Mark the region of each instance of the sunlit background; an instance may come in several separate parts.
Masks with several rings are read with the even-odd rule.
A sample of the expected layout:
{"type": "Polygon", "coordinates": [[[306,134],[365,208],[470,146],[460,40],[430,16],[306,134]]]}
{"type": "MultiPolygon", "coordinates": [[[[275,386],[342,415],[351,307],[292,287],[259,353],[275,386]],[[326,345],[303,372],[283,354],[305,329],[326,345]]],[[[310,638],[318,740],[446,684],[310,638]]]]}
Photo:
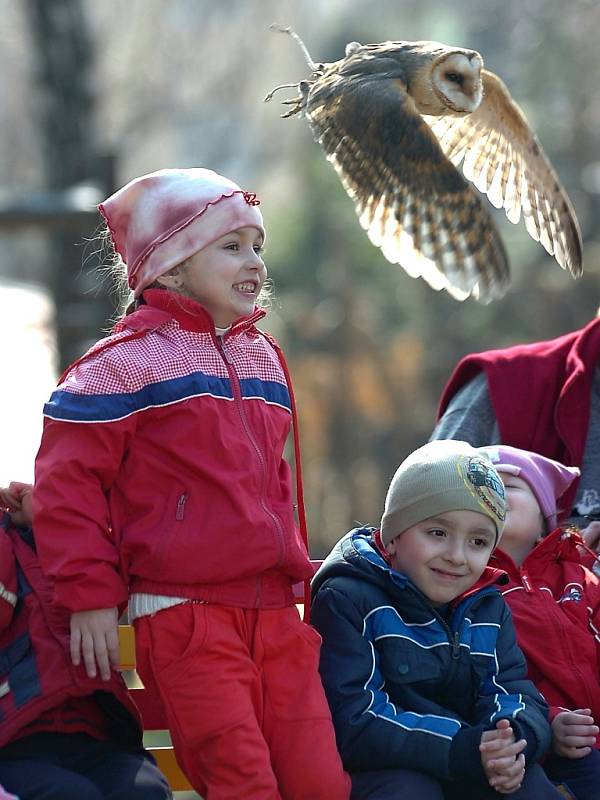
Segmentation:
{"type": "Polygon", "coordinates": [[[437,398],[456,361],[466,352],[558,335],[587,323],[598,307],[598,260],[600,252],[600,48],[600,4],[595,0],[381,0],[297,0],[0,0],[0,284],[3,385],[0,397],[2,447],[0,481],[30,479],[41,428],[41,410],[59,372],[108,329],[114,311],[107,282],[98,271],[95,203],[132,177],[167,166],[210,166],[260,194],[268,231],[267,260],[276,296],[268,324],[288,353],[300,408],[306,495],[313,553],[320,556],[353,522],[378,522],[385,487],[399,460],[428,437],[434,423],[437,398]],[[389,265],[360,230],[351,203],[302,119],[281,120],[283,94],[267,105],[261,100],[273,86],[307,77],[306,64],[293,40],[268,30],[271,21],[293,25],[317,61],[340,59],[347,41],[375,42],[387,39],[433,39],[481,51],[487,66],[501,75],[528,116],[576,206],[584,234],[585,278],[575,283],[522,229],[497,218],[512,261],[513,285],[506,299],[485,308],[470,300],[461,305],[389,265]]]}

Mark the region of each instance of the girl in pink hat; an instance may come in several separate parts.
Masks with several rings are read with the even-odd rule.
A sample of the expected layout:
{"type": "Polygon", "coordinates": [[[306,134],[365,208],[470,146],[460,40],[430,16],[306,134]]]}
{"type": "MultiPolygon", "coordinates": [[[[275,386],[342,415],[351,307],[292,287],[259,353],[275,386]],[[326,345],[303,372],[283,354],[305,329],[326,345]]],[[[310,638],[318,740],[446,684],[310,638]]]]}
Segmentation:
{"type": "Polygon", "coordinates": [[[553,782],[562,786],[573,800],[598,800],[600,796],[600,584],[597,576],[584,565],[581,554],[583,543],[576,530],[559,526],[559,502],[579,475],[578,467],[569,467],[539,454],[505,445],[480,448],[493,462],[505,485],[507,500],[507,517],[501,543],[490,558],[490,565],[505,570],[509,578],[501,591],[512,612],[519,644],[527,660],[529,676],[549,704],[552,733],[552,750],[543,763],[544,769],[553,782]]]}
{"type": "MultiPolygon", "coordinates": [[[[167,169],[134,179],[99,206],[134,295],[136,310],[118,322],[112,335],[96,344],[67,370],[45,408],[45,427],[36,463],[34,522],[42,566],[55,582],[55,602],[71,611],[71,653],[74,664],[83,661],[89,675],[107,678],[118,661],[117,619],[126,601],[136,629],[137,668],[145,685],[156,685],[164,702],[177,757],[195,789],[209,800],[347,799],[350,788],[336,749],[331,719],[318,674],[319,636],[299,619],[291,586],[312,576],[306,541],[296,526],[291,470],[282,456],[294,413],[293,396],[283,357],[275,341],[255,327],[265,314],[258,301],[267,275],[262,256],[265,232],[258,199],[229,180],[207,169],[167,169]]],[[[298,514],[303,523],[300,485],[298,514]]]]}

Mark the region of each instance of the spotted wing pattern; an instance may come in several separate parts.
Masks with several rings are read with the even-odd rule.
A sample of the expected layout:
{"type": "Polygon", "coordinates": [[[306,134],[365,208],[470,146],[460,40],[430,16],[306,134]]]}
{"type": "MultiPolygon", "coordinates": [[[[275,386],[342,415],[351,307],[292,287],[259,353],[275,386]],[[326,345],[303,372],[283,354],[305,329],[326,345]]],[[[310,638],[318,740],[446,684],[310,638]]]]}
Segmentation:
{"type": "Polygon", "coordinates": [[[443,151],[455,166],[462,166],[463,174],[498,208],[503,208],[509,220],[517,224],[522,214],[528,232],[534,240],[539,241],[561,266],[577,277],[582,271],[582,251],[581,236],[575,214],[568,197],[535,135],[531,130],[522,111],[512,99],[505,85],[493,72],[482,70],[484,98],[477,111],[463,117],[424,117],[437,138],[443,151]]]}
{"type": "Polygon", "coordinates": [[[503,295],[508,285],[508,260],[497,230],[480,197],[447,158],[434,135],[417,110],[402,81],[359,75],[345,76],[332,69],[313,83],[307,98],[306,113],[316,140],[320,143],[353,201],[361,224],[372,241],[390,262],[399,264],[413,277],[421,276],[435,289],[445,289],[460,301],[471,294],[484,303],[503,295]]]}

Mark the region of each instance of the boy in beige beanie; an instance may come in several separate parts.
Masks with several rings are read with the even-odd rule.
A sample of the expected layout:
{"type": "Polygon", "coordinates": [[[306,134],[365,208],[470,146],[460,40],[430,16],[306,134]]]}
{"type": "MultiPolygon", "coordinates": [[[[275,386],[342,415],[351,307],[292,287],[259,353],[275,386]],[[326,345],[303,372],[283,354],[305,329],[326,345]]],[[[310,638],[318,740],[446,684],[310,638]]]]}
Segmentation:
{"type": "Polygon", "coordinates": [[[435,441],[415,451],[399,467],[390,484],[380,528],[365,527],[353,530],[341,539],[314,578],[311,620],[323,637],[320,667],[345,767],[353,777],[352,800],[417,797],[421,800],[481,800],[507,795],[516,800],[543,800],[561,797],[536,762],[549,747],[550,737],[546,703],[526,676],[525,660],[517,645],[511,616],[496,586],[505,574],[486,565],[502,534],[506,512],[504,485],[489,459],[464,442],[435,441]]]}

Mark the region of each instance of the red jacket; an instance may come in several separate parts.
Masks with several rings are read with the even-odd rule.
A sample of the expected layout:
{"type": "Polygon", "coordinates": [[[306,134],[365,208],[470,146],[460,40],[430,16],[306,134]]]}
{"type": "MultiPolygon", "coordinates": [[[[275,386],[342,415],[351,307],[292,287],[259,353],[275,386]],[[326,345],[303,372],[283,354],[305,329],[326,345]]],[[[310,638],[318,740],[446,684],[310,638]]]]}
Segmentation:
{"type": "MultiPolygon", "coordinates": [[[[445,388],[441,398],[438,416],[442,416],[453,396],[479,372],[485,372],[502,442],[524,449],[536,452],[564,463],[581,467],[589,423],[591,387],[594,371],[600,357],[600,318],[596,318],[582,329],[551,340],[469,355],[459,362],[445,388]]],[[[561,505],[569,510],[572,506],[578,482],[574,481],[561,500],[561,505]]]]}
{"type": "MultiPolygon", "coordinates": [[[[598,577],[582,565],[577,544],[582,541],[577,534],[558,528],[541,541],[527,556],[520,568],[499,547],[492,556],[489,565],[505,570],[511,582],[500,589],[512,612],[518,643],[527,660],[529,677],[550,704],[550,719],[563,709],[591,708],[596,723],[600,723],[600,583],[598,577]]],[[[596,746],[600,748],[600,735],[596,746]]]]}
{"type": "Polygon", "coordinates": [[[41,570],[32,542],[31,531],[24,531],[11,525],[10,516],[6,514],[0,527],[0,747],[20,737],[43,731],[64,732],[85,732],[98,738],[117,738],[132,745],[141,746],[141,725],[139,715],[120,675],[114,673],[108,682],[87,677],[83,666],[75,667],[71,663],[69,645],[69,613],[51,605],[51,587],[41,570]]]}
{"type": "Polygon", "coordinates": [[[221,343],[215,335],[212,319],[197,302],[159,289],[144,292],[147,305],[123,320],[113,335],[101,341],[71,367],[45,407],[45,429],[36,462],[34,498],[34,526],[44,570],[56,580],[56,601],[72,611],[117,606],[125,601],[129,591],[179,596],[242,607],[282,607],[294,603],[292,584],[313,574],[294,516],[291,470],[282,455],[291,425],[290,396],[279,357],[270,342],[253,325],[265,314],[260,310],[234,324],[221,343]]]}

